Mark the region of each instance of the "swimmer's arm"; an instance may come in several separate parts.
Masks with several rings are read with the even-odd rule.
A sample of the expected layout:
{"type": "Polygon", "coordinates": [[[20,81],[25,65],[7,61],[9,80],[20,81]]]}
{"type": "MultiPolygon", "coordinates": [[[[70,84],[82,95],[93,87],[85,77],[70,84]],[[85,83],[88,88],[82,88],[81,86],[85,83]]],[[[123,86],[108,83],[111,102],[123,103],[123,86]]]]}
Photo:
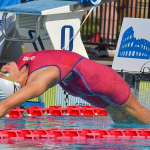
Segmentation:
{"type": "Polygon", "coordinates": [[[1,102],[0,103],[0,118],[2,117],[14,108],[19,105],[25,102],[30,99],[38,96],[45,92],[47,89],[57,84],[59,80],[59,78],[55,77],[54,73],[53,75],[52,73],[50,78],[50,75],[40,75],[38,76],[33,80],[25,86],[16,92],[6,99],[1,102]]]}

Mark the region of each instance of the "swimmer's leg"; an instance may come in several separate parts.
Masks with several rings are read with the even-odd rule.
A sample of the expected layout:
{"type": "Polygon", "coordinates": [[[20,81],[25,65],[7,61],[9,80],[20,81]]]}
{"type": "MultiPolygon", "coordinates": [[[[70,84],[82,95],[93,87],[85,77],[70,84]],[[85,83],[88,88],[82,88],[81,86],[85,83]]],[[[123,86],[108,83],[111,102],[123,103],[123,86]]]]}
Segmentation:
{"type": "Polygon", "coordinates": [[[129,98],[127,102],[122,106],[121,106],[133,119],[136,123],[143,124],[149,124],[150,122],[150,110],[149,110],[145,107],[141,105],[137,99],[136,99],[132,93],[131,93],[129,98]]]}
{"type": "Polygon", "coordinates": [[[81,74],[79,75],[81,75],[91,91],[98,96],[103,98],[105,102],[109,103],[109,105],[105,106],[106,105],[102,106],[101,99],[97,97],[93,99],[90,96],[89,101],[89,102],[94,105],[98,107],[101,107],[107,110],[112,117],[114,121],[120,123],[130,116],[133,121],[138,123],[141,124],[146,124],[150,123],[150,111],[139,103],[139,102],[133,95],[128,85],[127,84],[116,71],[107,66],[102,65],[86,59],[83,59],[83,61],[80,61],[76,67],[77,71],[78,69],[81,74]],[[123,116],[122,118],[117,115],[122,114],[119,116],[123,116]],[[95,105],[94,103],[94,99],[95,99],[95,105]],[[81,65],[82,67],[82,72],[81,69],[81,65]],[[85,67],[85,63],[87,67],[85,67]]]}
{"type": "Polygon", "coordinates": [[[99,88],[99,95],[103,95],[107,98],[105,99],[109,104],[110,105],[106,109],[112,117],[115,122],[120,122],[121,124],[121,117],[117,117],[117,114],[116,115],[115,112],[117,113],[118,112],[118,116],[120,114],[126,118],[126,114],[124,116],[124,112],[126,113],[130,116],[133,121],[139,124],[146,124],[150,123],[150,110],[149,110],[140,104],[138,100],[135,98],[126,82],[113,70],[110,68],[106,67],[106,69],[103,65],[103,70],[101,70],[102,77],[100,79],[102,80],[99,80],[99,86],[100,84],[102,88],[99,88]],[[114,114],[113,116],[113,111],[112,112],[110,108],[112,108],[114,111],[115,116],[114,114]],[[107,74],[107,76],[102,76],[105,74],[107,74]],[[115,110],[117,108],[118,106],[118,110],[115,110]],[[108,70],[107,71],[107,72],[104,71],[108,70]]]}
{"type": "Polygon", "coordinates": [[[129,123],[134,123],[132,122],[139,124],[149,124],[150,122],[150,110],[149,110],[145,107],[141,105],[137,99],[136,99],[132,93],[132,91],[128,100],[125,104],[121,106],[117,106],[110,104],[105,108],[103,109],[106,109],[112,118],[115,123],[119,123],[123,124],[122,123],[126,124],[129,123]]]}

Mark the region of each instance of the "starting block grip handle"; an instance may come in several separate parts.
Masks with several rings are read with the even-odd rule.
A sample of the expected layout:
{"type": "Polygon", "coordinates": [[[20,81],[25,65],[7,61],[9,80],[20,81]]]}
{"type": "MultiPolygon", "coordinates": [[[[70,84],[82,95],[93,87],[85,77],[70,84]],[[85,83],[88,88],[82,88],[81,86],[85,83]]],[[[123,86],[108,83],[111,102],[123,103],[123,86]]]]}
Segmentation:
{"type": "Polygon", "coordinates": [[[32,39],[22,38],[17,38],[9,37],[6,33],[6,18],[8,13],[4,13],[2,17],[2,33],[5,39],[12,42],[19,42],[28,43],[32,43],[36,41],[36,38],[37,40],[40,34],[40,21],[42,16],[38,16],[37,18],[36,25],[36,31],[35,35],[32,39]]]}

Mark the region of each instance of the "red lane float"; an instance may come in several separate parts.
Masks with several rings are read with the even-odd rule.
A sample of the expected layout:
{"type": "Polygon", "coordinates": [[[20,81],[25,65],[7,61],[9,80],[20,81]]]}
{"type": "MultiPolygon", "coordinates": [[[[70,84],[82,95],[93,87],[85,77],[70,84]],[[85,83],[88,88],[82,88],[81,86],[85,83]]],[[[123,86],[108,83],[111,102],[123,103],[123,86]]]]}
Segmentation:
{"type": "Polygon", "coordinates": [[[150,129],[110,129],[84,129],[80,130],[74,129],[58,129],[54,128],[56,129],[22,129],[18,130],[14,129],[0,129],[0,139],[11,139],[20,140],[29,139],[33,140],[40,139],[85,139],[90,138],[94,139],[107,138],[118,138],[137,139],[150,139],[150,129]]]}
{"type": "Polygon", "coordinates": [[[65,115],[72,116],[108,116],[108,112],[107,111],[103,109],[98,107],[88,106],[80,106],[82,107],[76,106],[69,106],[66,108],[61,108],[61,106],[50,106],[50,107],[46,109],[42,109],[42,107],[40,106],[32,106],[27,109],[20,109],[20,107],[17,107],[15,108],[6,115],[5,117],[21,117],[25,111],[28,116],[41,116],[45,115],[58,116],[67,116],[65,115]]]}
{"type": "Polygon", "coordinates": [[[25,110],[29,117],[30,116],[43,116],[46,111],[46,109],[42,109],[42,107],[40,106],[31,106],[27,109],[25,109],[25,110]]]}
{"type": "Polygon", "coordinates": [[[24,109],[20,109],[20,107],[18,106],[12,110],[7,114],[6,113],[6,117],[21,117],[23,113],[25,110],[24,109]]]}

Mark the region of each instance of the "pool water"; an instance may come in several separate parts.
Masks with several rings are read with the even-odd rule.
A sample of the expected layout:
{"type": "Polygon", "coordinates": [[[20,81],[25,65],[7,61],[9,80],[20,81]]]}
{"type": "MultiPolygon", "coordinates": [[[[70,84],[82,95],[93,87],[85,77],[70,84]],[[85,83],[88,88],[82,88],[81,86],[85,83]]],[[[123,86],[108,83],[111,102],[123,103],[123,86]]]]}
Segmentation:
{"type": "MultiPolygon", "coordinates": [[[[64,150],[69,149],[77,149],[81,150],[87,149],[85,150],[92,149],[90,150],[97,149],[139,149],[137,150],[146,149],[150,149],[150,139],[129,139],[109,138],[103,138],[99,139],[87,139],[83,140],[79,139],[56,139],[42,140],[44,139],[38,140],[27,140],[29,139],[21,140],[8,140],[6,139],[0,140],[0,149],[16,149],[14,148],[23,149],[27,149],[25,148],[32,149],[60,149],[64,150]]],[[[117,124],[113,123],[113,122],[110,117],[74,117],[68,116],[64,117],[48,116],[35,117],[31,117],[23,116],[25,117],[17,118],[5,118],[5,117],[0,119],[0,128],[2,129],[6,128],[21,129],[30,129],[45,128],[43,129],[52,128],[58,128],[67,129],[65,128],[81,129],[85,128],[92,129],[97,129],[124,128],[150,128],[150,125],[145,125],[127,124],[129,125],[117,124]]]]}

